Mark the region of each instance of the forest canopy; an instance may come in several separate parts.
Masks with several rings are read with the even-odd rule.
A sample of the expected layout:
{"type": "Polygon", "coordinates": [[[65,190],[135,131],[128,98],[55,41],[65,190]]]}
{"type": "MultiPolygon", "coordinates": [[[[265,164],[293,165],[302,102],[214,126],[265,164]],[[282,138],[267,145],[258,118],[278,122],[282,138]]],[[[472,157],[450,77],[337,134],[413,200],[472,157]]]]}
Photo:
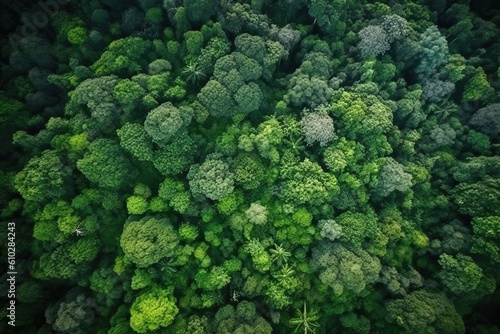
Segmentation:
{"type": "Polygon", "coordinates": [[[126,334],[131,333],[219,334],[234,333],[451,333],[499,333],[500,275],[500,5],[494,1],[452,0],[238,0],[41,0],[1,4],[0,171],[0,205],[2,253],[16,277],[1,273],[1,281],[15,312],[3,307],[0,331],[31,334],[64,333],[126,334]]]}

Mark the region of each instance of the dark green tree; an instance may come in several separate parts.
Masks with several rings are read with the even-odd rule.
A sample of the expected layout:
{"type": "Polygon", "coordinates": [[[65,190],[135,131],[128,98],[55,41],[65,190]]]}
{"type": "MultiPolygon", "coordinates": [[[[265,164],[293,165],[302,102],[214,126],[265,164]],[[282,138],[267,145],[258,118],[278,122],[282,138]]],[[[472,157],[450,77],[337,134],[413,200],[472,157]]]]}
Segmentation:
{"type": "Polygon", "coordinates": [[[122,153],[119,145],[116,141],[108,139],[98,139],[89,145],[88,151],[83,158],[77,161],[77,167],[90,181],[102,187],[115,189],[127,184],[127,180],[133,179],[138,173],[136,169],[122,153]]]}
{"type": "Polygon", "coordinates": [[[465,329],[464,324],[460,316],[456,311],[453,305],[444,295],[431,292],[424,290],[419,290],[409,294],[402,299],[392,300],[387,303],[387,320],[392,323],[396,324],[399,328],[409,332],[422,333],[433,331],[444,333],[465,333],[465,329]]]}
{"type": "Polygon", "coordinates": [[[44,203],[51,200],[56,200],[63,197],[68,192],[67,184],[69,181],[68,177],[71,175],[71,169],[63,164],[63,162],[56,152],[51,150],[46,150],[40,156],[32,158],[24,168],[14,177],[14,185],[21,195],[25,200],[40,203],[44,203]]]}

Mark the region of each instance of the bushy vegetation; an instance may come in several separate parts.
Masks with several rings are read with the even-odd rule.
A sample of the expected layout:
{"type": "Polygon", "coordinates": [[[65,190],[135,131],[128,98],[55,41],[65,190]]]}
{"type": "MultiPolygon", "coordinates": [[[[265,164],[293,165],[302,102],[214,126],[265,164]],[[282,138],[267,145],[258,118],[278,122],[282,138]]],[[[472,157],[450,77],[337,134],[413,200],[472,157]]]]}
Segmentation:
{"type": "MultiPolygon", "coordinates": [[[[367,0],[200,0],[85,0],[81,1],[18,1],[2,7],[0,119],[0,211],[2,240],[7,240],[7,222],[16,222],[16,333],[176,333],[180,334],[239,333],[500,333],[498,322],[500,270],[500,11],[495,1],[367,0]],[[50,2],[45,24],[41,25],[42,6],[50,2]]],[[[2,320],[0,333],[13,329],[2,320]]]]}

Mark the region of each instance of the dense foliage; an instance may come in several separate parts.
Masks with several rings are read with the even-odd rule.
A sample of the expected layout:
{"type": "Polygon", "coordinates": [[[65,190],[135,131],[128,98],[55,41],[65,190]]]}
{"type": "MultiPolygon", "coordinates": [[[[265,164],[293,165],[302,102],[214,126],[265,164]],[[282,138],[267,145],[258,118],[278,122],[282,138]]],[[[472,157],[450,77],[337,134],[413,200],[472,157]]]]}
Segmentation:
{"type": "MultiPolygon", "coordinates": [[[[16,222],[16,327],[0,322],[0,331],[33,334],[52,333],[199,333],[499,333],[500,280],[500,9],[495,1],[452,0],[276,0],[95,0],[17,1],[1,8],[2,35],[0,109],[0,206],[2,245],[7,238],[7,222],[16,222]]],[[[7,273],[3,273],[0,286],[7,287],[7,273]]],[[[2,247],[2,258],[7,259],[7,247],[2,247]]]]}

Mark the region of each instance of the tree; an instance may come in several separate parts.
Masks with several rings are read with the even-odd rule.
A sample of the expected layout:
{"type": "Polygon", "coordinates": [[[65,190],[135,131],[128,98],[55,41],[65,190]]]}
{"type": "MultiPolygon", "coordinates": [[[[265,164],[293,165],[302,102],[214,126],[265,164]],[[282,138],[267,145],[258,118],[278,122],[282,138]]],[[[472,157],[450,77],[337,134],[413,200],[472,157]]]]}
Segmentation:
{"type": "Polygon", "coordinates": [[[453,50],[459,51],[464,55],[469,56],[473,55],[476,51],[484,47],[485,43],[495,38],[496,32],[489,22],[482,19],[471,14],[470,9],[468,4],[460,4],[456,3],[449,7],[446,14],[451,22],[450,27],[447,32],[452,42],[449,46],[453,46],[453,50]]]}
{"type": "Polygon", "coordinates": [[[285,101],[297,107],[307,106],[308,107],[314,108],[322,104],[326,104],[329,100],[333,93],[333,89],[328,86],[328,82],[324,79],[305,74],[298,70],[294,74],[290,80],[288,92],[285,96],[285,101]]]}
{"type": "Polygon", "coordinates": [[[377,219],[373,214],[367,215],[360,213],[353,213],[348,211],[338,216],[335,220],[339,230],[340,230],[340,235],[339,240],[351,245],[357,248],[361,248],[363,242],[366,238],[370,239],[375,237],[377,230],[377,219]]]}
{"type": "MultiPolygon", "coordinates": [[[[90,67],[98,77],[113,74],[121,75],[120,74],[132,75],[140,72],[140,70],[148,63],[144,64],[145,54],[150,50],[152,43],[139,37],[125,37],[127,38],[118,39],[110,43],[107,51],[105,51],[97,61],[92,65],[90,67]]],[[[142,15],[132,14],[131,12],[131,16],[139,17],[142,15]]]]}
{"type": "MultiPolygon", "coordinates": [[[[367,144],[373,142],[373,137],[367,136],[367,134],[376,135],[388,132],[392,127],[393,116],[391,110],[388,106],[378,99],[373,101],[367,100],[368,108],[366,112],[365,116],[360,125],[359,132],[365,135],[358,140],[362,141],[369,149],[371,145],[367,144]]],[[[383,146],[379,141],[378,145],[383,146]]]]}
{"type": "Polygon", "coordinates": [[[263,79],[267,81],[267,82],[271,82],[274,74],[279,66],[282,59],[286,59],[288,53],[284,46],[280,43],[275,41],[270,40],[266,40],[266,49],[267,51],[262,62],[263,74],[263,79]]]}
{"type": "Polygon", "coordinates": [[[213,0],[205,0],[201,1],[191,0],[184,0],[183,3],[186,10],[187,17],[190,22],[194,24],[202,23],[207,22],[212,15],[214,15],[216,7],[213,0]]]}
{"type": "Polygon", "coordinates": [[[149,204],[146,199],[140,196],[134,195],[127,198],[127,209],[129,214],[133,215],[137,215],[142,214],[147,211],[148,207],[149,209],[149,204]]]}
{"type": "Polygon", "coordinates": [[[47,252],[40,256],[39,260],[34,262],[32,276],[38,279],[46,280],[53,279],[57,279],[72,280],[76,279],[78,274],[88,269],[84,266],[78,265],[72,260],[67,248],[64,246],[59,246],[51,252],[47,252]]]}
{"type": "Polygon", "coordinates": [[[318,51],[314,48],[305,55],[299,68],[298,72],[309,75],[328,80],[332,78],[333,72],[333,66],[334,64],[329,57],[331,51],[318,49],[318,51]]]}
{"type": "MultiPolygon", "coordinates": [[[[297,208],[289,204],[285,204],[286,206],[280,210],[272,212],[271,215],[279,218],[274,221],[274,226],[277,228],[276,233],[276,237],[277,241],[287,244],[307,246],[311,244],[317,232],[312,223],[313,217],[310,211],[306,207],[302,206],[297,208]],[[289,217],[282,209],[286,209],[287,213],[292,214],[289,217]]],[[[282,246],[274,249],[283,254],[282,246]]],[[[275,251],[271,250],[274,255],[275,251]]]]}
{"type": "Polygon", "coordinates": [[[343,137],[335,141],[327,147],[323,154],[323,161],[328,169],[336,174],[343,171],[346,167],[350,165],[354,165],[361,157],[363,151],[362,146],[354,141],[350,141],[343,137]]]}
{"type": "Polygon", "coordinates": [[[32,281],[27,281],[20,284],[17,291],[17,298],[20,302],[25,303],[36,303],[43,295],[43,290],[41,285],[38,281],[30,280],[32,281]]]}
{"type": "Polygon", "coordinates": [[[434,147],[437,148],[445,146],[451,146],[455,141],[457,132],[448,124],[444,124],[440,126],[436,126],[431,132],[429,137],[433,140],[434,147]]]}
{"type": "Polygon", "coordinates": [[[466,64],[465,66],[466,61],[464,57],[459,54],[453,54],[448,58],[448,62],[444,66],[442,70],[439,75],[442,80],[446,80],[451,82],[456,83],[465,77],[464,71],[466,68],[466,64]]]}
{"type": "Polygon", "coordinates": [[[433,253],[440,254],[444,253],[451,254],[462,253],[467,251],[471,249],[471,233],[470,229],[465,226],[460,220],[454,220],[448,224],[445,224],[440,230],[439,234],[439,238],[430,242],[430,244],[433,253]]]}
{"type": "MultiPolygon", "coordinates": [[[[208,334],[223,333],[412,333],[419,334],[495,332],[488,318],[497,308],[500,254],[500,12],[495,11],[495,1],[457,0],[143,0],[25,1],[7,1],[0,11],[2,39],[0,93],[0,217],[6,224],[0,235],[7,238],[10,270],[19,273],[15,294],[17,332],[29,334],[67,333],[125,334],[138,333],[208,334]],[[15,240],[16,262],[12,259],[15,240]]],[[[13,288],[12,278],[4,272],[0,286],[13,288]]],[[[0,321],[0,333],[8,332],[9,323],[0,321]]],[[[0,312],[13,318],[12,307],[0,312]]]]}
{"type": "Polygon", "coordinates": [[[296,309],[296,317],[290,319],[289,322],[290,324],[295,326],[294,334],[300,329],[303,329],[304,334],[315,333],[315,328],[319,327],[318,323],[319,317],[317,310],[311,310],[310,309],[308,313],[306,302],[304,300],[303,308],[302,310],[296,309]]]}
{"type": "Polygon", "coordinates": [[[289,53],[297,44],[301,38],[299,30],[294,30],[289,24],[283,27],[279,27],[273,24],[270,31],[269,36],[272,40],[278,41],[284,47],[287,52],[286,57],[287,57],[289,53]]]}
{"type": "Polygon", "coordinates": [[[379,198],[386,197],[396,190],[402,192],[406,192],[412,185],[412,175],[405,172],[404,167],[392,158],[388,157],[384,159],[384,163],[380,169],[377,179],[376,183],[373,189],[373,193],[379,198]]]}
{"type": "Polygon", "coordinates": [[[480,156],[478,157],[471,157],[462,162],[455,164],[451,170],[454,179],[459,182],[467,182],[471,183],[485,180],[489,177],[496,178],[500,175],[499,171],[500,163],[500,157],[496,156],[480,156]]]}
{"type": "Polygon", "coordinates": [[[407,20],[400,16],[396,14],[391,14],[393,15],[388,15],[384,17],[381,26],[385,32],[387,37],[387,40],[390,44],[391,42],[403,39],[408,33],[408,29],[407,28],[408,24],[407,20]]]}
{"type": "Polygon", "coordinates": [[[196,226],[185,223],[179,227],[179,237],[181,240],[185,240],[192,241],[196,239],[198,235],[198,229],[196,226]]]}
{"type": "Polygon", "coordinates": [[[272,308],[276,310],[280,310],[290,305],[292,302],[291,298],[287,295],[286,291],[283,287],[278,284],[270,283],[265,292],[266,301],[272,308]]]}
{"type": "Polygon", "coordinates": [[[481,100],[485,100],[489,95],[493,93],[493,89],[490,85],[487,78],[486,74],[483,69],[480,67],[475,69],[471,78],[467,82],[464,88],[464,92],[462,98],[462,102],[471,102],[481,100]]]}
{"type": "MultiPolygon", "coordinates": [[[[277,149],[278,145],[281,144],[284,136],[283,130],[280,122],[274,117],[271,118],[259,124],[256,135],[251,134],[249,140],[253,145],[248,145],[256,148],[261,157],[268,159],[275,163],[279,160],[279,153],[277,149]]],[[[246,151],[250,151],[253,149],[249,147],[248,148],[244,139],[249,138],[244,135],[239,137],[239,147],[246,151]]]]}
{"type": "Polygon", "coordinates": [[[445,101],[455,89],[455,85],[451,82],[447,81],[442,81],[438,79],[431,79],[424,82],[422,90],[422,98],[430,102],[438,102],[445,101]]]}
{"type": "Polygon", "coordinates": [[[360,40],[358,47],[363,57],[375,57],[380,54],[383,54],[390,49],[390,42],[386,32],[383,28],[379,26],[369,25],[358,32],[358,36],[360,40]]]}
{"type": "Polygon", "coordinates": [[[351,249],[339,243],[323,240],[314,247],[312,251],[311,268],[315,271],[319,271],[319,277],[322,282],[332,288],[334,294],[338,297],[349,291],[359,294],[369,286],[375,283],[382,267],[379,259],[368,254],[365,250],[359,249],[351,249]]]}
{"type": "Polygon", "coordinates": [[[171,325],[179,311],[176,305],[176,300],[173,296],[173,291],[170,289],[163,289],[158,286],[153,286],[149,291],[142,294],[136,298],[130,309],[130,325],[133,330],[139,333],[147,333],[171,325]]]}
{"type": "Polygon", "coordinates": [[[247,190],[256,189],[262,184],[265,179],[265,166],[257,155],[251,154],[242,153],[237,155],[235,159],[233,159],[232,165],[232,169],[234,174],[234,178],[237,184],[241,184],[242,187],[247,190]]]}
{"type": "Polygon", "coordinates": [[[93,118],[87,121],[91,124],[96,123],[96,127],[100,130],[104,130],[113,129],[120,124],[120,117],[123,112],[113,94],[115,87],[119,81],[117,76],[110,75],[98,78],[86,79],[75,88],[75,90],[69,93],[70,101],[66,104],[65,113],[70,116],[74,116],[80,113],[88,111],[93,118]]]}
{"type": "Polygon", "coordinates": [[[146,92],[144,88],[136,82],[128,79],[118,81],[113,90],[113,96],[120,104],[123,109],[128,113],[132,112],[140,106],[142,100],[146,94],[146,92]]]}
{"type": "Polygon", "coordinates": [[[262,91],[258,85],[252,82],[243,85],[235,92],[234,99],[237,105],[238,112],[243,114],[247,114],[258,109],[262,101],[263,97],[262,91]]]}
{"type": "Polygon", "coordinates": [[[161,24],[163,20],[163,16],[162,9],[161,7],[155,7],[147,9],[145,18],[146,22],[159,25],[161,24]]]}
{"type": "Polygon", "coordinates": [[[161,183],[160,183],[158,191],[158,196],[163,199],[167,201],[169,201],[174,198],[176,194],[185,190],[184,188],[184,184],[180,181],[175,180],[171,178],[167,178],[161,183]]]}
{"type": "MultiPolygon", "coordinates": [[[[246,83],[250,81],[259,79],[262,75],[262,67],[256,60],[245,55],[239,52],[234,52],[217,60],[214,67],[214,77],[220,81],[225,81],[227,75],[235,75],[235,79],[238,80],[238,76],[246,83]]],[[[226,83],[237,84],[236,87],[225,86],[229,89],[235,90],[239,88],[238,82],[228,82],[226,83]]]]}
{"type": "Polygon", "coordinates": [[[14,185],[17,190],[25,200],[41,203],[59,199],[67,193],[67,188],[68,178],[71,172],[69,168],[64,166],[60,158],[55,151],[49,150],[43,152],[39,157],[32,158],[24,168],[14,177],[14,185]]]}
{"type": "Polygon", "coordinates": [[[266,223],[267,221],[267,211],[266,207],[261,205],[257,203],[252,203],[249,208],[245,212],[246,215],[250,222],[253,224],[261,225],[266,223]]]}
{"type": "Polygon", "coordinates": [[[341,35],[344,31],[346,27],[346,16],[350,2],[348,1],[338,1],[312,0],[307,2],[309,10],[309,15],[315,19],[315,22],[325,34],[334,35],[341,35]]]}
{"type": "Polygon", "coordinates": [[[187,82],[192,84],[196,84],[206,76],[201,67],[197,62],[192,62],[192,61],[185,65],[187,66],[183,69],[182,73],[187,82]]]}
{"type": "Polygon", "coordinates": [[[351,92],[340,89],[333,95],[333,103],[329,109],[334,117],[336,125],[336,131],[339,137],[344,137],[350,140],[356,139],[370,148],[373,144],[373,137],[369,136],[388,132],[393,127],[393,112],[383,101],[372,94],[360,93],[355,91],[351,92]],[[362,136],[357,137],[360,133],[362,136]]]}
{"type": "MultiPolygon", "coordinates": [[[[208,45],[201,50],[201,54],[198,58],[196,62],[200,69],[206,76],[210,76],[213,71],[215,62],[220,58],[230,52],[230,46],[228,42],[224,33],[219,33],[210,33],[204,34],[205,40],[209,40],[208,45]]],[[[220,25],[217,26],[220,28],[220,25]]]]}
{"type": "Polygon", "coordinates": [[[56,241],[60,243],[70,235],[73,234],[81,221],[81,219],[67,202],[62,200],[49,203],[37,212],[35,217],[36,221],[33,230],[33,237],[39,240],[46,241],[56,241]]]}
{"type": "Polygon", "coordinates": [[[340,320],[342,327],[351,332],[356,333],[362,334],[366,334],[370,333],[371,327],[370,320],[363,315],[359,315],[354,312],[350,312],[341,316],[340,320]]]}
{"type": "Polygon", "coordinates": [[[491,216],[487,217],[477,217],[472,220],[473,233],[472,242],[472,252],[487,255],[496,262],[500,262],[500,248],[498,242],[500,238],[500,217],[496,216],[491,216]]]}
{"type": "Polygon", "coordinates": [[[416,333],[432,332],[462,334],[465,333],[465,329],[464,324],[461,318],[457,313],[453,305],[444,295],[431,292],[424,290],[418,290],[409,294],[402,299],[392,300],[387,303],[387,320],[392,323],[396,323],[399,328],[403,328],[406,331],[416,333]]]}
{"type": "MultiPolygon", "coordinates": [[[[259,86],[254,81],[258,79],[262,76],[262,68],[257,61],[239,52],[232,52],[234,53],[219,58],[215,64],[214,69],[214,76],[202,89],[198,95],[199,100],[213,116],[223,116],[228,117],[238,113],[247,114],[258,109],[263,96],[259,86]]],[[[245,52],[250,53],[252,46],[245,43],[245,38],[242,38],[243,42],[239,42],[240,48],[243,48],[245,52]]],[[[248,35],[250,39],[253,36],[248,35]]]]}
{"type": "Polygon", "coordinates": [[[187,331],[186,333],[191,334],[205,334],[209,332],[209,322],[207,317],[206,316],[202,316],[200,317],[196,315],[191,315],[188,320],[187,331]]]}
{"type": "Polygon", "coordinates": [[[256,60],[257,62],[262,63],[266,52],[266,46],[265,42],[263,38],[259,36],[254,36],[247,33],[239,34],[235,39],[235,44],[237,51],[248,57],[256,60]]]}
{"type": "Polygon", "coordinates": [[[77,294],[77,290],[69,291],[64,300],[54,305],[47,310],[47,322],[52,325],[53,329],[58,332],[65,333],[84,333],[85,328],[90,328],[95,318],[97,310],[96,301],[93,299],[84,295],[83,293],[77,294]]]}
{"type": "MultiPolygon", "coordinates": [[[[12,133],[8,130],[10,126],[19,124],[21,120],[26,119],[26,114],[23,107],[23,103],[16,99],[11,98],[6,94],[2,92],[0,95],[0,119],[2,132],[5,133],[3,136],[9,135],[12,133]]],[[[17,128],[17,126],[14,127],[17,128]]]]}
{"type": "Polygon", "coordinates": [[[100,138],[96,140],[89,145],[88,151],[83,158],[77,161],[77,167],[90,181],[95,183],[101,187],[116,189],[127,183],[127,180],[133,179],[138,173],[136,169],[132,166],[128,160],[122,153],[119,144],[113,140],[100,138]]]}
{"type": "Polygon", "coordinates": [[[86,42],[87,38],[87,30],[83,27],[76,27],[70,30],[69,30],[67,34],[67,38],[70,43],[74,45],[82,45],[86,42]]]}
{"type": "Polygon", "coordinates": [[[108,267],[101,267],[93,272],[89,279],[90,285],[90,289],[96,293],[97,299],[99,303],[104,303],[108,306],[115,305],[118,303],[124,292],[123,289],[123,281],[120,277],[112,268],[108,267]]]}
{"type": "Polygon", "coordinates": [[[250,4],[234,3],[224,3],[224,15],[221,19],[222,28],[227,31],[236,35],[242,31],[258,35],[266,35],[269,31],[269,20],[267,15],[259,14],[254,11],[250,4]]]}
{"type": "Polygon", "coordinates": [[[268,322],[261,316],[257,313],[255,305],[251,302],[247,301],[242,301],[237,304],[236,309],[231,305],[226,305],[218,310],[214,317],[212,325],[212,329],[216,334],[231,333],[244,333],[267,334],[272,333],[272,328],[268,322]]]}
{"type": "Polygon", "coordinates": [[[427,79],[431,77],[437,71],[438,67],[442,65],[446,62],[449,55],[448,46],[446,39],[440,32],[437,26],[433,25],[428,28],[421,34],[419,44],[420,50],[419,48],[418,55],[420,60],[418,65],[416,66],[415,71],[420,80],[427,79]]]}
{"type": "Polygon", "coordinates": [[[154,152],[153,157],[153,163],[156,169],[164,176],[176,175],[188,169],[194,161],[195,157],[199,153],[198,148],[199,146],[197,142],[184,130],[167,145],[154,152]]]}
{"type": "Polygon", "coordinates": [[[311,146],[314,142],[318,141],[322,147],[326,146],[335,136],[334,132],[334,128],[333,121],[328,115],[316,112],[310,112],[305,114],[300,123],[302,131],[305,137],[305,140],[308,146],[311,146]]]}
{"type": "Polygon", "coordinates": [[[184,38],[188,54],[194,56],[198,56],[201,52],[204,42],[204,37],[202,32],[200,31],[196,31],[192,30],[194,31],[189,31],[184,34],[184,38]]]}
{"type": "Polygon", "coordinates": [[[262,244],[259,240],[255,239],[250,239],[246,244],[244,249],[246,253],[250,254],[252,262],[257,270],[261,272],[265,272],[269,271],[271,264],[271,257],[262,244]]]}
{"type": "Polygon", "coordinates": [[[134,190],[134,195],[136,195],[145,198],[149,198],[151,195],[151,190],[148,186],[143,183],[139,183],[135,185],[134,190]]]}
{"type": "Polygon", "coordinates": [[[136,33],[144,26],[145,20],[145,13],[135,6],[131,6],[131,7],[124,11],[122,15],[121,26],[122,30],[128,34],[136,33]]]}
{"type": "Polygon", "coordinates": [[[29,80],[38,91],[46,91],[51,89],[51,86],[47,79],[50,74],[50,71],[43,69],[39,67],[34,67],[29,71],[28,76],[29,80]]]}
{"type": "Polygon", "coordinates": [[[17,52],[13,52],[10,57],[10,65],[18,72],[23,66],[27,66],[26,71],[30,69],[32,64],[35,64],[44,68],[53,68],[56,64],[53,50],[50,46],[50,44],[47,39],[27,34],[19,42],[17,52]],[[18,59],[20,63],[16,63],[18,59]]]}
{"type": "Polygon", "coordinates": [[[405,128],[414,129],[427,117],[425,113],[421,110],[422,105],[421,101],[422,89],[414,89],[414,90],[407,92],[402,99],[397,102],[396,106],[397,108],[394,114],[395,122],[398,126],[405,128]]]}
{"type": "Polygon", "coordinates": [[[174,7],[175,13],[173,17],[172,23],[175,24],[175,31],[178,39],[179,38],[180,39],[182,35],[186,32],[190,30],[191,26],[187,18],[187,13],[185,8],[181,6],[179,7],[174,7]]]}
{"type": "Polygon", "coordinates": [[[141,268],[150,266],[165,257],[170,257],[174,255],[174,249],[178,242],[178,238],[177,234],[169,222],[167,218],[156,218],[151,216],[147,216],[139,220],[129,220],[124,226],[123,232],[120,238],[120,245],[127,259],[141,268]]]}
{"type": "Polygon", "coordinates": [[[500,133],[500,103],[493,103],[495,104],[490,104],[477,110],[470,120],[470,124],[475,127],[480,131],[485,133],[490,136],[494,138],[498,137],[500,133]]]}
{"type": "Polygon", "coordinates": [[[456,257],[446,254],[441,254],[438,263],[442,266],[442,270],[438,274],[438,276],[447,287],[455,294],[460,294],[474,290],[478,285],[483,276],[481,268],[475,263],[471,257],[461,254],[457,254],[456,257]]]}
{"type": "Polygon", "coordinates": [[[149,112],[144,123],[144,129],[157,145],[163,146],[174,137],[181,127],[188,125],[191,120],[190,115],[181,114],[180,110],[172,105],[170,102],[166,102],[149,112]]]}
{"type": "Polygon", "coordinates": [[[201,194],[210,199],[214,200],[218,200],[232,192],[234,188],[234,175],[229,170],[229,165],[225,162],[221,160],[215,155],[207,157],[205,161],[200,165],[196,164],[191,167],[187,176],[189,183],[191,192],[195,195],[201,194]]]}
{"type": "Polygon", "coordinates": [[[172,70],[172,66],[168,60],[164,59],[156,59],[148,65],[148,73],[151,75],[155,75],[162,74],[164,73],[172,70]]]}
{"type": "Polygon", "coordinates": [[[280,243],[280,245],[274,244],[273,249],[272,247],[269,251],[271,255],[271,258],[272,262],[275,262],[280,266],[284,265],[282,264],[287,264],[288,259],[291,255],[291,253],[286,250],[285,249],[280,243]]]}
{"type": "Polygon", "coordinates": [[[204,290],[210,291],[211,290],[219,290],[228,284],[229,284],[231,279],[227,271],[224,267],[216,266],[212,266],[209,272],[203,268],[198,271],[194,278],[195,282],[197,283],[198,287],[204,290]]]}
{"type": "Polygon", "coordinates": [[[109,12],[104,9],[100,8],[93,10],[91,15],[90,18],[93,26],[100,28],[104,28],[109,21],[109,12]]]}
{"type": "Polygon", "coordinates": [[[117,130],[117,134],[120,140],[120,146],[134,157],[140,161],[152,161],[153,157],[153,151],[152,144],[150,140],[144,127],[139,124],[133,123],[125,123],[121,128],[117,130]]]}
{"type": "Polygon", "coordinates": [[[80,265],[84,263],[93,261],[96,257],[99,251],[100,242],[99,239],[91,237],[87,237],[85,238],[81,238],[69,247],[69,253],[71,260],[75,263],[80,265]]]}
{"type": "Polygon", "coordinates": [[[231,95],[227,88],[222,85],[219,81],[214,80],[210,80],[201,90],[198,96],[199,101],[201,102],[211,115],[216,116],[221,116],[232,115],[233,110],[235,110],[235,103],[231,96],[231,95]]]}
{"type": "Polygon", "coordinates": [[[324,172],[317,163],[310,161],[306,158],[305,160],[296,165],[288,166],[283,167],[280,174],[281,184],[280,195],[285,201],[294,205],[298,205],[307,203],[313,205],[319,205],[330,199],[338,193],[339,189],[336,178],[332,175],[324,172]]]}
{"type": "Polygon", "coordinates": [[[500,214],[500,180],[486,176],[483,181],[475,182],[464,182],[457,185],[451,192],[451,197],[458,207],[460,213],[474,217],[482,217],[500,214]]]}
{"type": "Polygon", "coordinates": [[[406,269],[397,269],[393,267],[383,267],[380,274],[379,282],[383,283],[391,294],[398,296],[405,296],[409,291],[417,289],[423,287],[423,278],[417,270],[410,266],[406,269]]]}
{"type": "Polygon", "coordinates": [[[342,233],[342,227],[338,224],[337,224],[335,220],[330,219],[328,220],[321,220],[318,222],[318,226],[320,230],[320,235],[324,238],[326,238],[332,241],[333,241],[338,238],[339,238],[342,233]]]}

